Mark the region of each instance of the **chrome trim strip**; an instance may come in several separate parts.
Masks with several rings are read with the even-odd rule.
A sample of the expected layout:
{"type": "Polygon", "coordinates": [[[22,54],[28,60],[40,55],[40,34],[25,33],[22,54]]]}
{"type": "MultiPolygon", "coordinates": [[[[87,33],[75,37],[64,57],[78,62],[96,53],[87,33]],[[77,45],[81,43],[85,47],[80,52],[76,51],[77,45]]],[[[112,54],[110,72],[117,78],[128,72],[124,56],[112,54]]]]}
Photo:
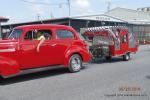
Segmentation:
{"type": "Polygon", "coordinates": [[[17,50],[14,48],[10,48],[6,49],[0,49],[0,52],[15,52],[17,50]]]}

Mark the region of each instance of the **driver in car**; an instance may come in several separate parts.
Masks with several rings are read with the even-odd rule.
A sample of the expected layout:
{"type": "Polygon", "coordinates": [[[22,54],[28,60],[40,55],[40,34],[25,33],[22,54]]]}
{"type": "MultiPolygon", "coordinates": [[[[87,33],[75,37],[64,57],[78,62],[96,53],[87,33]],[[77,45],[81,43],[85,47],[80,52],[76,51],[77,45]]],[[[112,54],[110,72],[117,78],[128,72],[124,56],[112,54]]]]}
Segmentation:
{"type": "Polygon", "coordinates": [[[36,40],[39,40],[40,41],[37,46],[37,52],[41,51],[40,50],[40,46],[44,43],[45,39],[44,35],[39,31],[38,30],[36,40]]]}

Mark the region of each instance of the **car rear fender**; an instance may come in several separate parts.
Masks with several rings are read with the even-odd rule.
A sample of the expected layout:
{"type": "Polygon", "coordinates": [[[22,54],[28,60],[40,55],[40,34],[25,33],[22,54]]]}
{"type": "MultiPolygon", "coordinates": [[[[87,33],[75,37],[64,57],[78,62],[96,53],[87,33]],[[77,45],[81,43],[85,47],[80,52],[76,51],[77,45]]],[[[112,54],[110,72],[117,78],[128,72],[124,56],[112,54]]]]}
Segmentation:
{"type": "Polygon", "coordinates": [[[6,57],[0,57],[0,74],[3,78],[4,77],[10,76],[16,74],[20,72],[20,67],[17,61],[14,60],[6,57]]]}
{"type": "Polygon", "coordinates": [[[64,62],[64,66],[67,67],[69,66],[69,61],[70,57],[74,54],[79,54],[81,57],[83,62],[88,62],[90,60],[90,56],[86,50],[82,48],[77,46],[74,46],[67,50],[66,54],[65,52],[64,62]]]}

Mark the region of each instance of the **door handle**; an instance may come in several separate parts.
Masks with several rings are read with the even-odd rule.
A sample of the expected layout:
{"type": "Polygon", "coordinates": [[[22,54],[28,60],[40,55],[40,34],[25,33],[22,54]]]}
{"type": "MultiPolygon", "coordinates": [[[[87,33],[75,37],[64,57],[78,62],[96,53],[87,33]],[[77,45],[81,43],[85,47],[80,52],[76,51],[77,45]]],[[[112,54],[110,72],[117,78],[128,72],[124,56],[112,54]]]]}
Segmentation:
{"type": "Polygon", "coordinates": [[[58,44],[53,44],[50,46],[54,46],[53,47],[57,45],[58,44]]]}

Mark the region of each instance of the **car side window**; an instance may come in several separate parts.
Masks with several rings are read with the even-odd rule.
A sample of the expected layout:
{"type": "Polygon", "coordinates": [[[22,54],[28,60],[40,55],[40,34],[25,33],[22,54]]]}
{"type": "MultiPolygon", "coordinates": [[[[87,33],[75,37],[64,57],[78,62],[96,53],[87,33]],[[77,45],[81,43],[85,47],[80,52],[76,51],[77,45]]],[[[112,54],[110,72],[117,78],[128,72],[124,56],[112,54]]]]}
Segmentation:
{"type": "Polygon", "coordinates": [[[57,39],[69,39],[67,38],[73,39],[74,38],[74,34],[70,31],[66,30],[57,30],[56,33],[57,39]]]}
{"type": "Polygon", "coordinates": [[[28,31],[25,36],[24,39],[27,40],[38,40],[39,36],[39,35],[43,35],[44,36],[46,40],[51,40],[52,38],[52,31],[50,30],[30,30],[32,31],[28,31]]]}
{"type": "Polygon", "coordinates": [[[28,31],[25,36],[24,39],[27,40],[33,40],[34,38],[33,34],[34,35],[35,35],[34,31],[28,31]]]}

